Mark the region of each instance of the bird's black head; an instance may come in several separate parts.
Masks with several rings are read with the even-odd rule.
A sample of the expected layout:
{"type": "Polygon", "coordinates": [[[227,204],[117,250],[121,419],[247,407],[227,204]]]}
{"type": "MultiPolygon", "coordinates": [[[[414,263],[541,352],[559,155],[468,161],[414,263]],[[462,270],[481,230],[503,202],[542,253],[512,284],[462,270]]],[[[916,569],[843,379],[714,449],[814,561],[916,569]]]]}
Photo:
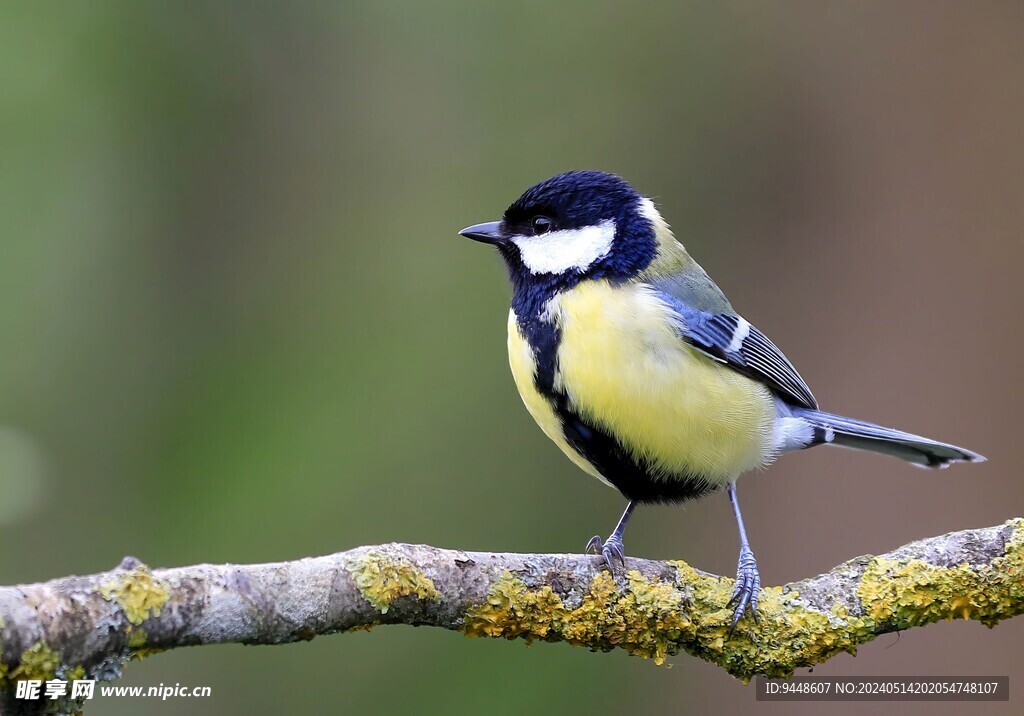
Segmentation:
{"type": "Polygon", "coordinates": [[[604,221],[617,219],[625,212],[634,211],[640,196],[626,181],[615,175],[597,171],[571,171],[554,176],[528,189],[506,209],[503,218],[505,228],[513,234],[530,236],[570,229],[581,229],[598,225],[604,221]]]}
{"type": "Polygon", "coordinates": [[[570,171],[550,178],[530,188],[508,207],[501,221],[474,225],[460,232],[463,236],[496,246],[503,257],[516,290],[542,288],[547,292],[567,288],[587,279],[626,280],[640,273],[655,256],[657,243],[651,217],[654,207],[620,177],[599,171],[570,171]]]}

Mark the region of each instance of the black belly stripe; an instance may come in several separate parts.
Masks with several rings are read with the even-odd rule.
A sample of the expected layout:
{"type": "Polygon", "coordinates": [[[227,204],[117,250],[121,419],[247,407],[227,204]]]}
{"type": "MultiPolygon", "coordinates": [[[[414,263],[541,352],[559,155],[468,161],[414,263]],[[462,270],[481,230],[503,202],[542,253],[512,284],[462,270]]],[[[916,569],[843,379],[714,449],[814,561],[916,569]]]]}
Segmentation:
{"type": "Polygon", "coordinates": [[[628,499],[644,503],[679,503],[699,498],[716,489],[715,485],[700,476],[686,473],[665,475],[657,470],[646,460],[637,460],[612,436],[579,415],[570,404],[567,395],[556,387],[557,351],[561,336],[558,327],[537,317],[525,321],[517,318],[518,325],[534,352],[536,371],[534,378],[535,387],[550,403],[560,421],[566,441],[591,464],[628,499]]]}
{"type": "Polygon", "coordinates": [[[700,498],[715,489],[715,485],[689,473],[666,475],[657,478],[658,472],[646,459],[637,460],[613,437],[590,424],[566,406],[567,401],[563,395],[555,404],[555,411],[562,424],[563,433],[568,443],[585,458],[628,499],[644,503],[678,503],[700,498]]]}

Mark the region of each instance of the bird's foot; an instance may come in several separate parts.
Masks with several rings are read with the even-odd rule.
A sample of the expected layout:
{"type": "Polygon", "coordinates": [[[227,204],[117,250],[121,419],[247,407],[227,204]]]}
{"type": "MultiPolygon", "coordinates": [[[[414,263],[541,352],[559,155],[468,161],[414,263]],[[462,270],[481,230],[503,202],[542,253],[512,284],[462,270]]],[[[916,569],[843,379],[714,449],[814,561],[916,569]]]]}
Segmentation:
{"type": "Polygon", "coordinates": [[[744,546],[741,550],[738,562],[738,567],[734,591],[726,607],[734,607],[731,623],[728,634],[731,637],[739,621],[748,609],[755,623],[759,623],[757,609],[760,587],[760,577],[756,561],[752,552],[748,547],[744,546]]]}
{"type": "Polygon", "coordinates": [[[609,571],[614,571],[614,562],[618,561],[624,568],[625,564],[625,557],[624,546],[621,538],[613,534],[613,535],[603,542],[600,536],[596,535],[590,539],[586,547],[586,552],[600,555],[602,559],[609,571]]]}

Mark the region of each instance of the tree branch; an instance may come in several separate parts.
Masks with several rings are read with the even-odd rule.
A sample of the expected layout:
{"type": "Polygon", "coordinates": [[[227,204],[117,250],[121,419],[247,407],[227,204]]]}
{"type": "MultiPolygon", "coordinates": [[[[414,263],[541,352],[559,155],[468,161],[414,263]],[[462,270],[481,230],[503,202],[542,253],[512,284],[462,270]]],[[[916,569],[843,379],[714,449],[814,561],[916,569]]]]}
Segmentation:
{"type": "Polygon", "coordinates": [[[758,674],[783,678],[886,633],[952,618],[976,619],[989,626],[1024,611],[1024,518],[1000,526],[956,532],[911,543],[885,555],[854,558],[822,575],[762,592],[758,625],[746,618],[732,639],[726,639],[732,579],[703,573],[680,561],[666,562],[632,559],[614,577],[598,567],[597,558],[583,555],[491,554],[400,544],[362,547],[329,556],[258,565],[208,565],[152,570],[130,556],[110,572],[0,589],[0,694],[13,692],[17,679],[117,678],[126,661],[169,648],[214,643],[277,644],[387,624],[433,625],[472,635],[564,642],[606,652],[617,647],[659,663],[682,650],[721,666],[743,680],[758,674]]]}

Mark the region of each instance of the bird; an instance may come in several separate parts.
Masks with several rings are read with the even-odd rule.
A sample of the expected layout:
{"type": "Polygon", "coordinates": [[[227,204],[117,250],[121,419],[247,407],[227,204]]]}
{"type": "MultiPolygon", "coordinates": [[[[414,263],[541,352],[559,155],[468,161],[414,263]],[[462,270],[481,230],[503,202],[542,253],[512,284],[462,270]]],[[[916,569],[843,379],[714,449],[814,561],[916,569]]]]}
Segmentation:
{"type": "Polygon", "coordinates": [[[791,362],[766,335],[735,311],[725,295],[677,239],[653,202],[619,176],[601,171],[577,170],[558,174],[529,188],[505,210],[502,219],[468,226],[459,235],[497,248],[513,286],[508,322],[508,354],[512,375],[525,406],[545,434],[583,471],[617,489],[628,502],[609,538],[592,537],[585,550],[599,555],[602,567],[614,573],[616,562],[625,567],[624,529],[637,505],[685,503],[725,489],[738,527],[740,548],[735,584],[726,608],[732,608],[729,636],[747,612],[756,621],[761,579],[738,502],[736,484],[740,474],[767,466],[782,454],[825,444],[886,454],[924,468],[943,468],[954,462],[983,462],[985,457],[957,446],[821,410],[812,392],[791,362]]]}

